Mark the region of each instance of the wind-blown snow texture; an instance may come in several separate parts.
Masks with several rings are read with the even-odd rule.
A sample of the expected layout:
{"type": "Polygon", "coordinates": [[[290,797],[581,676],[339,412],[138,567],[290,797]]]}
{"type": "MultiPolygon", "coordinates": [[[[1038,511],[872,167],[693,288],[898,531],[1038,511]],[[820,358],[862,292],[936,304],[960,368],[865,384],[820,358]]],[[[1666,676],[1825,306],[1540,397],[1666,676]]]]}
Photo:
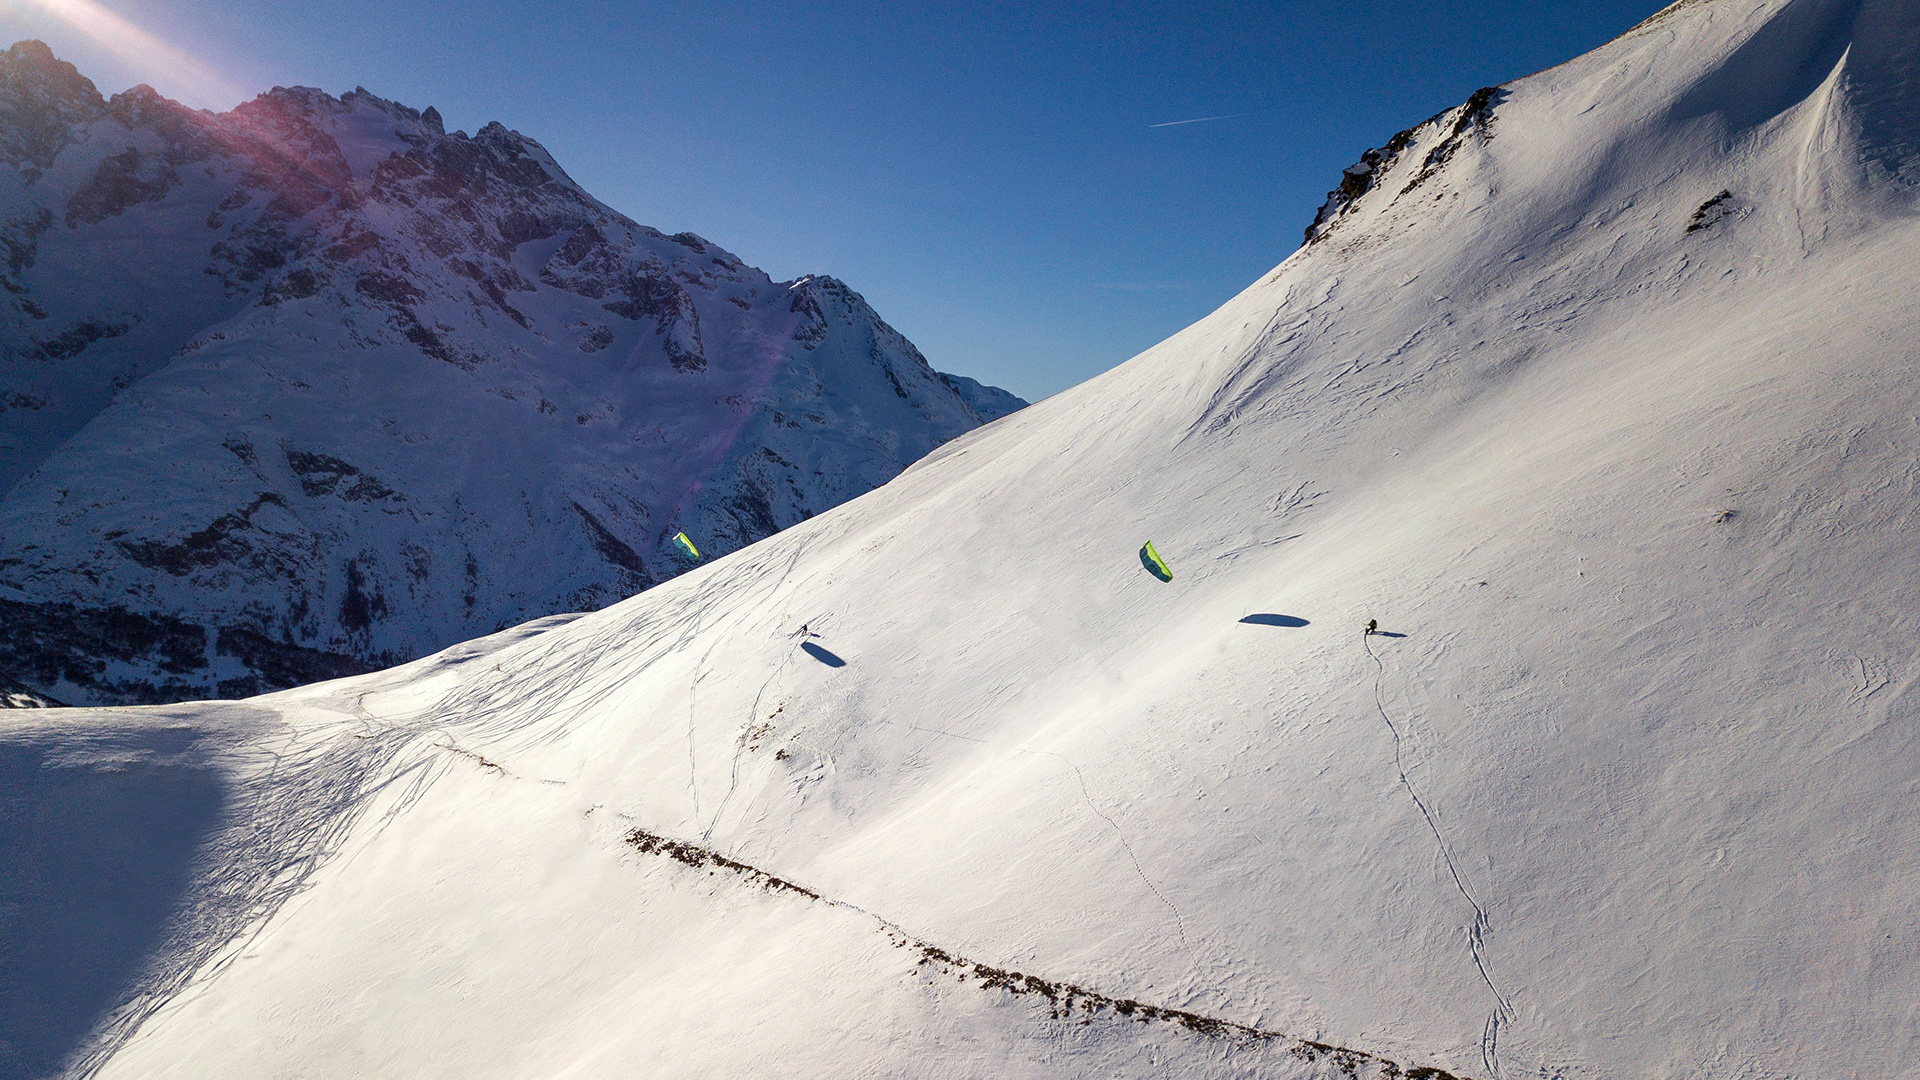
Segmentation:
{"type": "Polygon", "coordinates": [[[1920,504],[1920,222],[1914,214],[1915,4],[1711,0],[1675,7],[1585,58],[1504,86],[1415,130],[1320,220],[1313,242],[1211,316],[1123,367],[940,448],[881,489],[602,612],[525,626],[395,670],[234,704],[15,714],[4,747],[22,765],[9,791],[9,1001],[14,1061],[101,1076],[1250,1077],[1453,1075],[1460,1077],[1908,1077],[1920,1055],[1920,598],[1912,556],[1920,504]],[[91,936],[60,938],[91,901],[62,887],[110,853],[137,901],[91,936]],[[1137,563],[1148,538],[1175,570],[1164,584],[1137,563]]]}
{"type": "Polygon", "coordinates": [[[939,443],[1025,404],[1003,391],[937,372],[847,286],[825,276],[780,284],[692,234],[665,236],[616,214],[579,189],[539,145],[498,125],[446,135],[438,118],[356,91],[338,99],[310,89],[277,89],[224,115],[192,112],[141,87],[108,100],[36,41],[0,56],[0,422],[0,671],[65,700],[90,704],[249,694],[387,665],[539,615],[603,606],[685,569],[666,541],[684,528],[706,552],[729,552],[881,484],[939,443]]]}

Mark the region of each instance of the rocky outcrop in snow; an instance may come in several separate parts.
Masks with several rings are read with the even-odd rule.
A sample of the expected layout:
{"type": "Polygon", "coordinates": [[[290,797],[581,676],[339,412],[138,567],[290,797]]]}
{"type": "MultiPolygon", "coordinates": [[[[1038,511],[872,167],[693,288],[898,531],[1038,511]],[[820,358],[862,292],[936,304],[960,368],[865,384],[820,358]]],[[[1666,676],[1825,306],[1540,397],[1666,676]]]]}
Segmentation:
{"type": "Polygon", "coordinates": [[[780,284],[697,236],[646,229],[592,199],[537,143],[499,125],[447,134],[439,117],[369,95],[280,87],[223,115],[189,110],[141,86],[108,99],[36,41],[0,56],[0,671],[65,700],[100,703],[242,695],[389,664],[535,616],[607,604],[685,569],[665,541],[682,528],[709,554],[726,553],[880,485],[941,442],[1025,404],[1002,391],[938,372],[849,287],[827,276],[780,284]]]}

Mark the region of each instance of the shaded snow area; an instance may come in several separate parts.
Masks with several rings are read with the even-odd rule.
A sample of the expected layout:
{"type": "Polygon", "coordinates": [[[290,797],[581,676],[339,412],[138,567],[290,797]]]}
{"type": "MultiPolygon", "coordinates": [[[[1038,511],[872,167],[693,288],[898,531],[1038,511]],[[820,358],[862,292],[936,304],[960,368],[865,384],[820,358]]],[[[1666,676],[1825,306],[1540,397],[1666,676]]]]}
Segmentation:
{"type": "Polygon", "coordinates": [[[538,144],[499,125],[448,135],[438,117],[371,96],[279,88],[226,114],[192,112],[141,87],[109,99],[35,41],[0,55],[0,674],[80,705],[248,695],[386,666],[537,616],[604,606],[685,570],[670,538],[684,529],[705,553],[728,553],[880,485],[940,443],[1025,404],[1006,392],[938,372],[849,287],[827,276],[779,283],[691,233],[666,236],[616,214],[576,186],[538,144]]]}
{"type": "Polygon", "coordinates": [[[0,708],[38,708],[63,707],[64,703],[58,702],[23,685],[8,680],[0,679],[0,708]]]}
{"type": "Polygon", "coordinates": [[[1920,594],[1913,567],[1920,499],[1920,223],[1913,214],[1916,4],[1710,0],[1673,8],[1587,57],[1496,89],[1413,130],[1320,219],[1313,242],[1202,322],[1104,376],[948,442],[880,489],[602,611],[523,626],[395,669],[238,702],[7,714],[0,1006],[10,1075],[416,1077],[1740,1078],[1911,1076],[1920,1057],[1920,594]],[[1149,539],[1172,580],[1141,568],[1149,539]]]}

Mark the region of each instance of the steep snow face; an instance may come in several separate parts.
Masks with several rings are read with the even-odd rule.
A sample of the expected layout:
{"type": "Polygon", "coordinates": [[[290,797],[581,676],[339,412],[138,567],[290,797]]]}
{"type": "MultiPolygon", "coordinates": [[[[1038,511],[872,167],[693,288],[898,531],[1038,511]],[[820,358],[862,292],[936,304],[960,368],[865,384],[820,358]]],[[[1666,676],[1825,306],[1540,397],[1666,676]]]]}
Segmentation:
{"type": "Polygon", "coordinates": [[[1890,95],[1914,5],[1715,1],[1679,5],[1587,57],[1496,89],[1398,139],[1319,223],[1314,241],[1216,313],[1117,370],[943,446],[879,490],[602,612],[525,627],[395,670],[238,703],[134,711],[14,713],[5,744],[16,769],[15,941],[16,1058],[104,1076],[1391,1077],[1906,1076],[1920,1057],[1920,584],[1913,569],[1920,489],[1920,237],[1908,154],[1888,140],[1918,103],[1890,95]],[[146,901],[92,935],[61,935],[87,912],[59,883],[113,851],[146,901]],[[1162,583],[1135,556],[1150,538],[1173,570],[1162,583]],[[155,821],[196,839],[129,847],[155,821]]]}
{"type": "Polygon", "coordinates": [[[338,99],[310,89],[277,89],[224,115],[191,112],[141,87],[105,102],[75,70],[30,41],[0,56],[0,241],[6,302],[0,321],[0,668],[65,700],[92,702],[242,695],[404,660],[539,614],[601,606],[683,570],[666,541],[683,528],[705,550],[726,553],[881,484],[939,443],[1025,403],[1001,391],[945,378],[845,285],[825,276],[780,284],[692,234],[665,236],[614,213],[580,190],[539,145],[494,123],[473,136],[444,133],[439,118],[356,91],[338,99]]]}

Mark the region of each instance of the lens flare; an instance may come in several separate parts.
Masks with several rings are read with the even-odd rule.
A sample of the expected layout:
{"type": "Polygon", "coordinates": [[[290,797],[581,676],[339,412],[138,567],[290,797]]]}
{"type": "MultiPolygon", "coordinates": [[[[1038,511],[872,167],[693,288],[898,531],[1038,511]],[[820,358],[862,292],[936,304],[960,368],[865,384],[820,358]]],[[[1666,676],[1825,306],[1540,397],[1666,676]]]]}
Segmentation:
{"type": "Polygon", "coordinates": [[[2,6],[25,14],[39,14],[57,19],[134,68],[151,76],[169,94],[192,106],[224,109],[249,98],[252,94],[200,60],[93,0],[6,0],[2,6]]]}

